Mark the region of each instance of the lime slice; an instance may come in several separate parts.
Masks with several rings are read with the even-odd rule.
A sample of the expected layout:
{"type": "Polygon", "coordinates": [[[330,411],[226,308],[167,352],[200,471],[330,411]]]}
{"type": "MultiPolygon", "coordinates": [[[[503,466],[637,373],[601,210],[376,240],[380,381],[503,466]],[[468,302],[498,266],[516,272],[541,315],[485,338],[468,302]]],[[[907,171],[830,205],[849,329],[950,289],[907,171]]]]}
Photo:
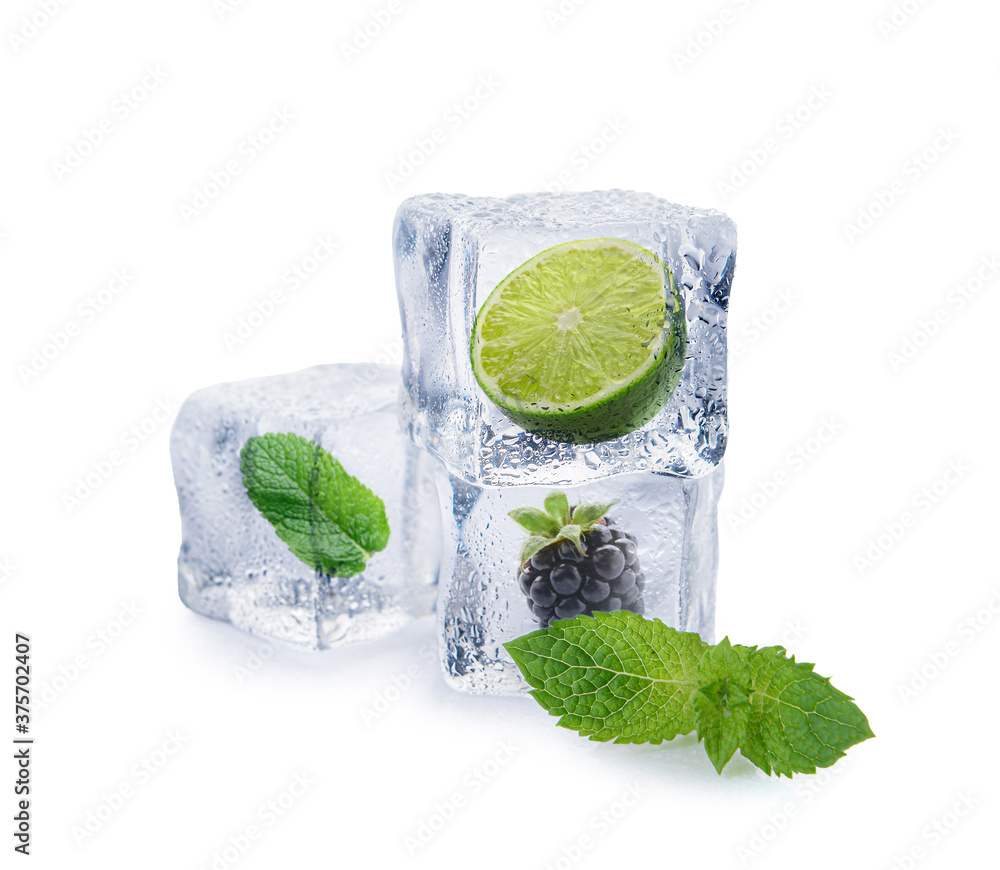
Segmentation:
{"type": "Polygon", "coordinates": [[[591,443],[624,435],[644,425],[663,408],[679,382],[686,346],[686,324],[677,285],[663,261],[641,246],[619,239],[590,239],[564,243],[544,251],[518,267],[494,289],[478,313],[471,336],[471,366],[482,389],[506,416],[527,430],[566,442],[591,443]]]}

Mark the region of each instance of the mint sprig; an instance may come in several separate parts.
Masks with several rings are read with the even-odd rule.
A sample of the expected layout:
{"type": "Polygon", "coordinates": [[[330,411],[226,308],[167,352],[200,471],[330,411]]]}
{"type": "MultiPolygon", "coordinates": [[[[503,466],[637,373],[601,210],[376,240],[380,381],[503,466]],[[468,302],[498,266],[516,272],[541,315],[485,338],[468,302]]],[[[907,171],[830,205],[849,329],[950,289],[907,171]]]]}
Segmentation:
{"type": "Polygon", "coordinates": [[[852,746],[874,736],[863,713],[850,698],[814,672],[812,664],[798,663],[781,647],[758,648],[730,644],[728,638],[711,646],[694,633],[682,632],[625,610],[562,620],[505,644],[540,705],[559,719],[558,724],[595,740],[622,743],[658,743],[695,730],[719,773],[737,750],[768,774],[815,773],[816,769],[832,765],[852,746]]]}
{"type": "Polygon", "coordinates": [[[313,441],[292,433],[274,433],[249,438],[240,453],[240,466],[248,497],[297,557],[316,571],[334,577],[350,578],[362,572],[369,557],[387,547],[390,531],[383,501],[355,477],[351,476],[331,454],[313,441]]]}

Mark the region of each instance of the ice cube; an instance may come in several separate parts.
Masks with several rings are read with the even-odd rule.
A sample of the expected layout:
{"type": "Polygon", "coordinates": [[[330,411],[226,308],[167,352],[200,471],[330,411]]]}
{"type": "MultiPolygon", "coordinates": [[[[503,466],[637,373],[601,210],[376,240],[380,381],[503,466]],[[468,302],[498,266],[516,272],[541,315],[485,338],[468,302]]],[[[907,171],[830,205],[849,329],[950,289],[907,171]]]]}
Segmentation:
{"type": "MultiPolygon", "coordinates": [[[[526,534],[506,513],[515,507],[541,507],[550,487],[530,486],[486,488],[469,483],[439,467],[437,477],[445,534],[437,615],[441,658],[446,681],[456,689],[479,694],[516,694],[527,690],[522,677],[501,644],[542,627],[538,617],[529,610],[528,595],[520,588],[519,547],[526,534]]],[[[635,561],[626,567],[643,576],[640,607],[622,601],[622,609],[631,609],[681,630],[698,632],[706,641],[713,641],[718,545],[717,508],[725,472],[721,464],[713,473],[698,479],[676,477],[650,472],[622,475],[566,490],[571,504],[619,501],[608,513],[616,528],[635,537],[635,561]]],[[[618,576],[617,583],[633,584],[638,578],[618,576]]],[[[550,567],[550,576],[555,587],[556,574],[550,567]]]]}
{"type": "Polygon", "coordinates": [[[532,484],[581,484],[615,474],[647,470],[694,478],[710,473],[722,459],[727,437],[726,325],[728,301],[735,260],[736,238],[734,222],[719,212],[676,205],[648,194],[613,190],[583,193],[546,193],[497,199],[431,193],[404,200],[395,217],[394,248],[397,290],[404,328],[403,390],[401,396],[401,421],[414,440],[442,460],[456,476],[485,485],[532,484]],[[477,312],[495,286],[516,267],[545,249],[566,241],[602,237],[625,238],[658,254],[672,271],[684,298],[688,332],[687,354],[680,383],[664,411],[642,428],[626,436],[593,445],[565,444],[525,432],[488,400],[473,376],[469,355],[470,336],[477,312]]]}
{"type": "Polygon", "coordinates": [[[171,433],[171,455],[181,514],[182,542],[178,565],[180,597],[190,609],[267,639],[309,649],[322,649],[382,637],[433,609],[440,552],[441,530],[430,457],[418,450],[398,428],[399,368],[370,365],[326,365],[294,373],[216,385],[194,393],[184,402],[171,433]],[[240,449],[252,435],[292,432],[317,442],[334,456],[347,470],[384,500],[391,531],[387,548],[373,555],[363,573],[350,579],[326,578],[298,559],[247,497],[239,466],[240,449]]]}

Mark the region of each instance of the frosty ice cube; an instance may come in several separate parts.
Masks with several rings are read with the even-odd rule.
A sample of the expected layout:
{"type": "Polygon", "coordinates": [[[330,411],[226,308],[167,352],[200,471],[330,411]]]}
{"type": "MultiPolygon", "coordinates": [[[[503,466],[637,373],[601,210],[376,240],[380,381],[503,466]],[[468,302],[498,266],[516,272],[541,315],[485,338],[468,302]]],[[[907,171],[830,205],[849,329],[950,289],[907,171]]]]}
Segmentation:
{"type": "Polygon", "coordinates": [[[217,385],[194,393],[184,402],[171,433],[171,455],[181,514],[182,542],[178,564],[180,598],[194,611],[274,641],[314,650],[380,638],[434,609],[441,534],[430,460],[400,432],[396,411],[400,369],[370,365],[326,365],[288,374],[217,385]],[[385,549],[372,555],[363,572],[346,580],[321,575],[297,558],[247,496],[240,468],[240,451],[250,437],[269,433],[295,433],[319,444],[384,501],[391,533],[385,549]]]}
{"type": "Polygon", "coordinates": [[[730,287],[735,264],[736,234],[732,220],[719,212],[676,205],[648,194],[619,191],[547,193],[497,199],[438,194],[419,195],[402,202],[394,221],[395,278],[404,329],[403,389],[401,395],[401,421],[414,440],[443,461],[453,473],[469,482],[495,486],[520,484],[577,485],[622,472],[657,471],[690,478],[709,474],[721,461],[727,438],[726,318],[730,287]],[[527,432],[507,418],[484,394],[473,375],[469,352],[470,338],[477,312],[497,284],[514,269],[542,251],[570,240],[621,238],[651,250],[667,264],[679,288],[687,324],[687,349],[680,381],[669,402],[655,418],[632,433],[595,444],[568,444],[527,432]]]}
{"type": "MultiPolygon", "coordinates": [[[[533,579],[521,570],[519,550],[526,534],[507,514],[511,509],[528,506],[541,507],[550,487],[480,487],[440,468],[437,475],[445,538],[437,613],[441,659],[446,681],[456,689],[479,694],[513,694],[526,691],[524,681],[501,644],[544,626],[549,609],[564,603],[566,618],[583,609],[574,599],[606,601],[595,609],[628,609],[682,630],[699,632],[706,641],[713,641],[718,544],[717,507],[725,474],[721,465],[712,474],[693,480],[649,472],[622,475],[565,490],[571,504],[619,501],[607,513],[617,531],[615,537],[634,541],[620,546],[625,558],[601,575],[573,560],[575,554],[565,549],[538,562],[543,570],[530,572],[535,578],[544,574],[545,599],[530,606],[531,596],[539,597],[533,579]],[[581,584],[577,593],[575,577],[565,578],[580,566],[581,584]],[[630,589],[636,584],[640,587],[638,600],[630,589]],[[592,594],[586,584],[602,587],[592,594]]],[[[597,560],[597,548],[590,548],[589,559],[597,560]]]]}

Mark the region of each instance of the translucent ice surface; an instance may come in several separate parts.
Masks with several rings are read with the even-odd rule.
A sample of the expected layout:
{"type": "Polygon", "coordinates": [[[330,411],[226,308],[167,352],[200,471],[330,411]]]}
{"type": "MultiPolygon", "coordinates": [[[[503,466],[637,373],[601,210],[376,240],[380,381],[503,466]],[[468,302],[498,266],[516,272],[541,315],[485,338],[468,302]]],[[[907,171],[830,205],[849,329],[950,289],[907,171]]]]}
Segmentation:
{"type": "Polygon", "coordinates": [[[690,478],[709,474],[721,460],[727,439],[726,372],[726,319],[737,246],[734,222],[719,212],[676,205],[648,194],[614,190],[584,193],[547,193],[496,199],[430,193],[403,201],[394,220],[394,250],[397,288],[404,329],[404,354],[401,421],[414,440],[442,460],[454,474],[470,482],[489,485],[530,484],[581,484],[613,474],[656,470],[690,478]],[[672,271],[683,296],[688,330],[687,354],[680,383],[665,409],[644,427],[628,435],[594,445],[565,444],[528,433],[505,417],[483,394],[473,374],[469,357],[470,336],[477,312],[495,286],[516,267],[542,251],[565,241],[605,237],[624,238],[658,254],[672,271]]]}
{"type": "MultiPolygon", "coordinates": [[[[439,645],[446,679],[456,689],[481,694],[512,694],[527,690],[503,643],[540,628],[518,583],[518,552],[525,533],[506,513],[517,506],[540,507],[550,488],[536,486],[485,488],[470,484],[440,467],[437,479],[444,522],[445,539],[438,604],[439,645]]],[[[635,537],[638,563],[645,577],[642,611],[647,618],[657,617],[672,627],[700,633],[706,640],[713,641],[718,545],[717,507],[725,473],[722,467],[700,479],[686,479],[649,472],[622,475],[566,490],[572,504],[620,501],[608,512],[616,526],[635,537]]]]}
{"type": "Polygon", "coordinates": [[[327,365],[289,374],[217,385],[194,393],[182,405],[171,435],[171,455],[181,514],[182,542],[178,563],[180,597],[190,609],[265,638],[307,649],[323,649],[384,636],[433,609],[442,534],[429,456],[420,452],[400,431],[397,414],[399,368],[368,365],[327,365]],[[373,555],[363,573],[349,580],[320,576],[293,555],[246,495],[239,466],[239,451],[252,435],[292,432],[316,441],[384,501],[391,531],[387,548],[373,555]]]}

